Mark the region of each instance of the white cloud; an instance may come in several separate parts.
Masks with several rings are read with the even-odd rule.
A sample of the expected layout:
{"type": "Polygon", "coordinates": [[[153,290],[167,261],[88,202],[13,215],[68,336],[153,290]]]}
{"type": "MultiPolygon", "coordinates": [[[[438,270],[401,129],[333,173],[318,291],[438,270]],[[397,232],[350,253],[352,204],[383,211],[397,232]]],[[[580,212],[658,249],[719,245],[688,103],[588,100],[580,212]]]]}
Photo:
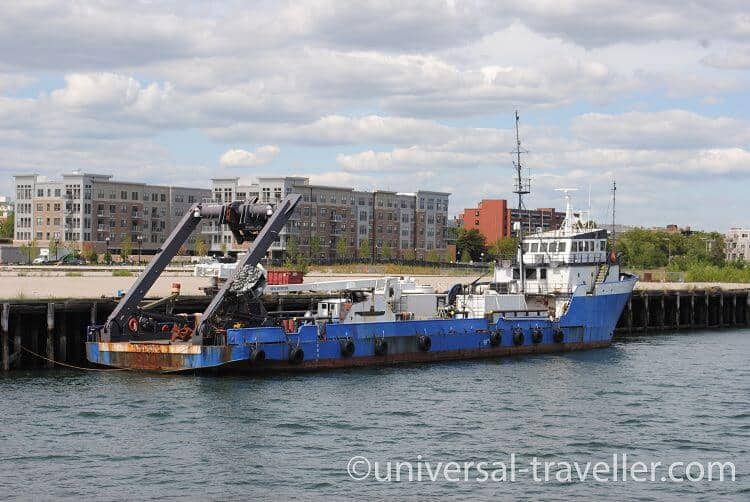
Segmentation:
{"type": "Polygon", "coordinates": [[[684,110],[669,110],[657,112],[632,112],[615,115],[596,113],[589,113],[578,116],[572,121],[571,130],[576,137],[592,145],[637,149],[692,149],[718,147],[732,147],[750,142],[750,123],[742,120],[726,117],[708,117],[684,110]]]}
{"type": "Polygon", "coordinates": [[[742,70],[750,69],[750,49],[744,48],[735,48],[724,53],[712,53],[704,57],[701,61],[706,65],[721,69],[742,70]]]}
{"type": "Polygon", "coordinates": [[[276,146],[272,145],[265,145],[258,148],[251,152],[243,149],[231,149],[224,153],[220,158],[220,163],[222,167],[258,167],[269,163],[280,153],[280,149],[276,146]]]}

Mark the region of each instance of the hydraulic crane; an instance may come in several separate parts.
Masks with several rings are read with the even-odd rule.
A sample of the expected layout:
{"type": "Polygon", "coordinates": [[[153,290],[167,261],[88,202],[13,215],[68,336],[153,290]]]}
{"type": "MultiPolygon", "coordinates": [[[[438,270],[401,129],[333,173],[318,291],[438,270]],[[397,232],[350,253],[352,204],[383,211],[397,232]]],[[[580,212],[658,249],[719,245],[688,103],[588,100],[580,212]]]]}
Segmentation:
{"type": "Polygon", "coordinates": [[[196,203],[182,218],[148,265],[99,330],[99,339],[104,342],[133,341],[170,336],[172,341],[179,340],[197,344],[211,343],[217,333],[225,328],[233,309],[238,315],[242,315],[242,308],[248,308],[244,298],[252,292],[238,284],[252,273],[291,216],[301,197],[299,194],[290,194],[277,204],[258,203],[257,199],[250,202],[208,203],[196,203]],[[184,243],[202,220],[209,220],[228,226],[238,244],[253,240],[249,251],[239,261],[236,268],[200,316],[190,317],[156,313],[142,308],[139,304],[184,243]]]}

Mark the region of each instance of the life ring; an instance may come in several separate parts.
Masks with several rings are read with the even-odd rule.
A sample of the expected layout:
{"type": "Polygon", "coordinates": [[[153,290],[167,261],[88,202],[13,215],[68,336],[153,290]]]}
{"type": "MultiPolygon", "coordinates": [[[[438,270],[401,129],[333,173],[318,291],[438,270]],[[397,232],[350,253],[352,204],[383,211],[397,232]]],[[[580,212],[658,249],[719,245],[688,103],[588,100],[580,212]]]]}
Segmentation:
{"type": "Polygon", "coordinates": [[[562,343],[564,340],[564,332],[560,329],[559,328],[554,331],[553,335],[553,339],[555,343],[562,343]]]}
{"type": "Polygon", "coordinates": [[[349,357],[353,355],[355,351],[355,345],[352,339],[348,338],[340,341],[340,347],[341,353],[343,357],[349,357]]]}
{"type": "Polygon", "coordinates": [[[127,325],[128,329],[133,333],[138,333],[139,329],[139,322],[137,318],[138,317],[133,316],[128,319],[127,325]]]}
{"type": "Polygon", "coordinates": [[[421,350],[426,352],[430,350],[431,346],[431,339],[429,336],[425,335],[420,335],[418,338],[418,345],[420,349],[421,350]]]}
{"type": "Polygon", "coordinates": [[[297,364],[301,363],[304,359],[304,350],[299,347],[294,347],[290,349],[289,358],[289,362],[293,364],[297,364]]]}
{"type": "Polygon", "coordinates": [[[375,354],[381,356],[387,354],[388,348],[388,342],[383,338],[375,338],[374,350],[375,354]]]}
{"type": "Polygon", "coordinates": [[[543,335],[541,328],[537,327],[536,327],[532,329],[531,334],[532,342],[536,344],[540,343],[542,341],[543,335]]]}
{"type": "Polygon", "coordinates": [[[265,350],[255,348],[251,353],[250,356],[250,360],[253,362],[261,362],[265,360],[266,357],[265,350]]]}
{"type": "Polygon", "coordinates": [[[521,328],[515,328],[513,334],[513,341],[515,345],[522,345],[524,342],[524,336],[523,332],[521,328]]]}
{"type": "Polygon", "coordinates": [[[492,347],[497,347],[495,346],[501,345],[500,344],[502,340],[502,331],[501,329],[497,329],[490,334],[489,342],[492,347]]]}

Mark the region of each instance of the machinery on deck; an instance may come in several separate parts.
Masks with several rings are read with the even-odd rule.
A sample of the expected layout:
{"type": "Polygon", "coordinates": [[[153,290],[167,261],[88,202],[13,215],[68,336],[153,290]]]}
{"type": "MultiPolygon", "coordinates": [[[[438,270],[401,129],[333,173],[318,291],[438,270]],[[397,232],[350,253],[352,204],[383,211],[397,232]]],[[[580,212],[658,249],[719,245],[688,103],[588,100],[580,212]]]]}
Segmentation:
{"type": "Polygon", "coordinates": [[[173,342],[181,341],[199,345],[212,345],[221,342],[226,331],[240,321],[264,320],[263,305],[257,300],[264,283],[264,277],[256,267],[291,216],[301,197],[299,194],[290,194],[277,204],[258,203],[257,199],[250,202],[212,203],[196,203],[183,217],[146,268],[110,315],[104,326],[91,326],[89,336],[102,342],[145,341],[153,343],[158,341],[173,342]],[[242,257],[231,275],[222,286],[203,313],[192,316],[157,313],[147,307],[141,307],[140,303],[183,244],[202,220],[210,220],[229,226],[238,245],[251,240],[253,245],[242,257]]]}

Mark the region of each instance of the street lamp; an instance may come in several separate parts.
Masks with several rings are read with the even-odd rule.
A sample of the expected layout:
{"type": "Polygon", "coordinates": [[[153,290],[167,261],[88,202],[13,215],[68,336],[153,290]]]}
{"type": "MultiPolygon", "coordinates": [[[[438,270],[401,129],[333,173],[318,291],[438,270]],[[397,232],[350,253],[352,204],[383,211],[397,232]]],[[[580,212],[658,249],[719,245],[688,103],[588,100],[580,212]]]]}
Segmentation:
{"type": "Polygon", "coordinates": [[[481,263],[484,263],[484,257],[485,253],[483,252],[481,252],[480,255],[480,259],[481,263]]]}
{"type": "Polygon", "coordinates": [[[105,239],[106,245],[106,249],[105,258],[108,266],[110,263],[110,256],[109,251],[110,237],[106,237],[105,239]]]}
{"type": "Polygon", "coordinates": [[[139,249],[138,265],[140,266],[141,264],[142,243],[143,238],[142,235],[138,234],[137,238],[139,249]]]}

